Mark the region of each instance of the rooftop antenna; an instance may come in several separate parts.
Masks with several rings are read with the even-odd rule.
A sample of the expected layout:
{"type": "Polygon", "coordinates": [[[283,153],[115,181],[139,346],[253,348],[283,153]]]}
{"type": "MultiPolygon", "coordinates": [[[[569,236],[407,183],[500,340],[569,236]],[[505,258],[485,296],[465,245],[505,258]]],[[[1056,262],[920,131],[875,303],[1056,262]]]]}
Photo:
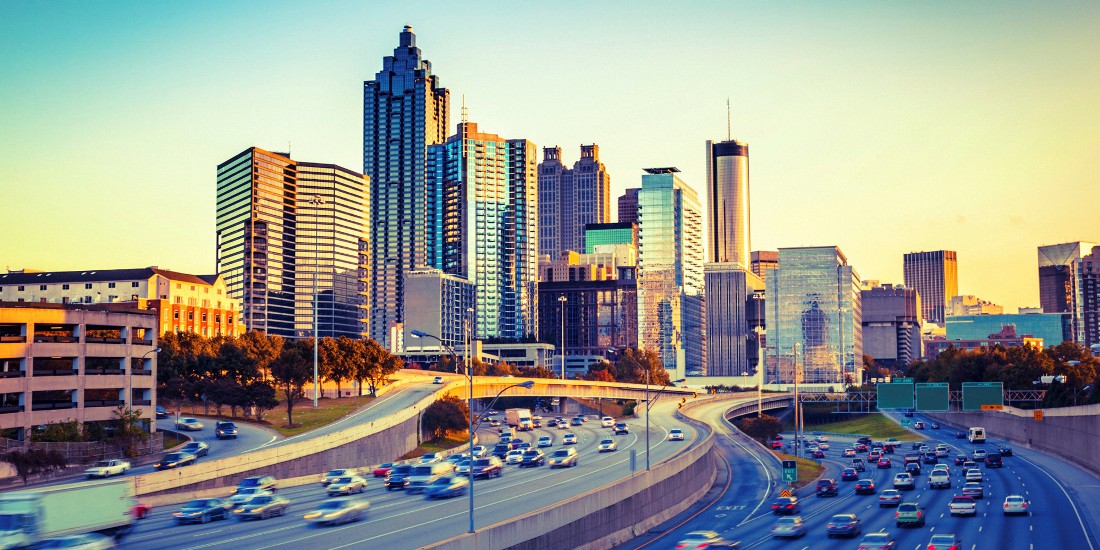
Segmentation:
{"type": "Polygon", "coordinates": [[[730,102],[727,96],[727,141],[731,141],[731,121],[730,102]]]}
{"type": "Polygon", "coordinates": [[[468,123],[468,110],[465,103],[465,97],[463,93],[462,97],[461,118],[461,123],[468,123]]]}
{"type": "Polygon", "coordinates": [[[292,141],[288,140],[287,155],[289,157],[291,157],[292,150],[291,146],[291,142],[292,141]]]}

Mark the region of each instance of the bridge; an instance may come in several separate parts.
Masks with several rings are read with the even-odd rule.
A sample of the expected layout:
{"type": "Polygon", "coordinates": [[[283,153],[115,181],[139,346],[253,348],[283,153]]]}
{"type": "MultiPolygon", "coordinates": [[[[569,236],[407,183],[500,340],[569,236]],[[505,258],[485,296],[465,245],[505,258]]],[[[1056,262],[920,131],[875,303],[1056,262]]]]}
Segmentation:
{"type": "MultiPolygon", "coordinates": [[[[651,397],[658,393],[671,397],[681,397],[692,398],[698,395],[698,390],[669,386],[617,383],[592,381],[528,378],[477,376],[473,377],[473,395],[474,399],[495,397],[503,391],[517,385],[521,382],[533,382],[534,386],[530,390],[520,388],[507,392],[508,397],[517,395],[617,399],[645,399],[647,394],[651,397]]],[[[467,380],[464,376],[460,377],[451,376],[446,383],[446,394],[463,399],[468,398],[467,380]]]]}

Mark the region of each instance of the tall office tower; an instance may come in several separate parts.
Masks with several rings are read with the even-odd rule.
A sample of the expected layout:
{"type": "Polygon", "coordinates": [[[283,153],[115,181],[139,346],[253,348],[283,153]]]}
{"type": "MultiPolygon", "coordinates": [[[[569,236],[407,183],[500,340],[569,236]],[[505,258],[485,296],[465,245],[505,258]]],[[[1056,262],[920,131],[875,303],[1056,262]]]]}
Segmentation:
{"type": "Polygon", "coordinates": [[[317,301],[318,333],[322,336],[363,336],[368,329],[365,311],[366,299],[369,211],[368,178],[338,165],[294,161],[287,155],[251,147],[217,166],[216,239],[218,273],[225,278],[228,296],[241,300],[242,319],[248,328],[295,339],[313,334],[313,301],[317,301]]]}
{"type": "Polygon", "coordinates": [[[1078,303],[1081,265],[1082,258],[1096,245],[1090,242],[1072,242],[1038,247],[1038,260],[1040,304],[1044,313],[1070,313],[1071,332],[1076,342],[1082,342],[1083,331],[1081,304],[1078,303]]]}
{"type": "Polygon", "coordinates": [[[520,339],[537,333],[537,305],[538,258],[537,241],[538,184],[535,144],[523,139],[506,140],[494,134],[478,132],[477,124],[464,121],[445,143],[428,147],[428,167],[429,216],[433,224],[432,236],[427,242],[427,257],[432,267],[464,277],[476,286],[475,333],[479,339],[499,338],[520,339]]]}
{"type": "Polygon", "coordinates": [[[638,198],[639,188],[628,188],[618,199],[618,222],[623,223],[638,223],[638,213],[639,205],[638,198]]]}
{"type": "Polygon", "coordinates": [[[702,372],[705,365],[705,353],[703,329],[703,257],[701,209],[697,193],[677,176],[678,168],[646,168],[638,194],[639,255],[638,266],[638,304],[639,346],[656,351],[674,380],[684,377],[687,371],[702,372]]]}
{"type": "Polygon", "coordinates": [[[560,147],[544,147],[544,160],[538,167],[539,205],[539,250],[541,254],[548,254],[553,258],[558,258],[563,251],[571,250],[579,252],[585,250],[584,227],[590,223],[606,223],[610,221],[610,177],[604,165],[599,160],[599,147],[594,145],[581,145],[581,157],[569,170],[562,164],[560,147]]]}
{"type": "Polygon", "coordinates": [[[903,286],[886,284],[861,290],[862,330],[863,353],[872,357],[877,364],[894,369],[904,369],[913,359],[919,359],[921,355],[921,333],[922,317],[920,305],[920,297],[917,291],[903,286]]]}
{"type": "Polygon", "coordinates": [[[709,263],[704,265],[704,278],[706,294],[706,376],[739,376],[756,374],[758,355],[756,351],[758,331],[764,328],[761,318],[752,315],[754,303],[762,298],[765,284],[760,278],[735,263],[709,263]]]}
{"type": "Polygon", "coordinates": [[[751,254],[751,272],[765,281],[767,278],[767,272],[778,267],[778,251],[753,251],[751,254]]]}
{"type": "Polygon", "coordinates": [[[427,146],[445,141],[449,125],[449,92],[431,72],[431,63],[423,58],[411,27],[406,26],[400,34],[399,43],[392,56],[386,56],[374,80],[364,81],[364,173],[371,178],[372,245],[369,316],[371,337],[380,343],[392,342],[391,333],[403,319],[404,271],[427,266],[427,240],[429,235],[427,177],[426,172],[427,146]]]}
{"type": "Polygon", "coordinates": [[[768,333],[767,377],[770,382],[793,383],[797,372],[800,382],[843,385],[847,383],[860,384],[862,377],[862,314],[859,276],[838,247],[783,248],[779,249],[779,268],[768,272],[766,310],[768,333]]]}
{"type": "Polygon", "coordinates": [[[1093,350],[1093,356],[1099,356],[1096,352],[1100,351],[1100,246],[1093,246],[1089,254],[1082,257],[1077,272],[1077,311],[1070,317],[1076,317],[1080,320],[1076,324],[1076,341],[1093,350]]]}
{"type": "Polygon", "coordinates": [[[436,348],[436,342],[429,340],[410,340],[412,329],[438,336],[446,345],[458,350],[464,350],[466,339],[472,331],[472,326],[467,325],[473,321],[472,311],[475,306],[475,286],[463,277],[447,274],[435,268],[406,271],[405,286],[408,291],[406,296],[404,318],[404,341],[413,348],[420,347],[436,348]]]}
{"type": "Polygon", "coordinates": [[[925,320],[943,326],[945,317],[945,304],[953,296],[958,294],[956,251],[941,250],[939,251],[906,253],[903,262],[904,283],[907,288],[915,289],[919,293],[923,310],[922,314],[925,320]]]}
{"type": "Polygon", "coordinates": [[[709,249],[708,263],[735,263],[747,270],[750,266],[750,228],[748,144],[734,140],[717,142],[707,140],[708,245],[709,249]]]}

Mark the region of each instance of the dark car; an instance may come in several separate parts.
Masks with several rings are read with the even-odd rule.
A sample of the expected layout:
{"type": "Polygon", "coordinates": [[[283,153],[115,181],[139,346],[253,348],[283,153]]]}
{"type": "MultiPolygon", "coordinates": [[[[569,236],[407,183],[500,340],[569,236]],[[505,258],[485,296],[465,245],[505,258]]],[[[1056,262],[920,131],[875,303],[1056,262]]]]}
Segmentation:
{"type": "Polygon", "coordinates": [[[936,422],[934,422],[930,424],[931,429],[940,429],[940,424],[936,422]]]}
{"type": "Polygon", "coordinates": [[[914,463],[909,463],[905,465],[905,472],[909,473],[915,477],[921,475],[922,470],[920,464],[914,463]]]}
{"type": "Polygon", "coordinates": [[[866,464],[864,460],[859,458],[851,460],[851,467],[857,471],[857,472],[861,472],[866,470],[866,464]]]}
{"type": "Polygon", "coordinates": [[[938,458],[934,452],[925,453],[923,457],[923,464],[938,464],[938,458]]]}
{"type": "Polygon", "coordinates": [[[1001,457],[1013,456],[1013,451],[1011,447],[1007,446],[1001,446],[998,451],[1001,457]]]}
{"type": "Polygon", "coordinates": [[[801,506],[798,497],[781,497],[774,500],[772,506],[772,510],[775,515],[792,515],[797,513],[801,510],[801,506]]]}
{"type": "Polygon", "coordinates": [[[197,457],[207,456],[209,452],[209,447],[206,443],[198,441],[193,441],[186,444],[179,452],[194,454],[197,457]]]}
{"type": "Polygon", "coordinates": [[[161,406],[157,406],[155,409],[155,417],[158,419],[164,419],[169,417],[169,413],[165,408],[161,406]]]}
{"type": "Polygon", "coordinates": [[[179,510],[171,514],[179,524],[193,522],[208,523],[212,520],[217,519],[228,519],[231,515],[231,506],[228,502],[221,499],[213,498],[209,499],[199,499],[191,501],[186,504],[179,510]]]}
{"type": "Polygon", "coordinates": [[[862,532],[862,525],[860,519],[853,514],[837,514],[832,517],[827,525],[827,535],[829,539],[835,536],[841,536],[856,537],[862,532]]]}
{"type": "Polygon", "coordinates": [[[494,457],[486,458],[476,459],[471,467],[470,472],[473,477],[483,477],[487,478],[494,477],[501,477],[503,470],[503,464],[500,459],[494,457]]]}
{"type": "Polygon", "coordinates": [[[455,476],[443,476],[434,481],[425,488],[425,499],[431,500],[456,497],[467,493],[469,485],[469,481],[463,477],[455,476]]]}
{"type": "Polygon", "coordinates": [[[955,438],[958,439],[964,439],[968,438],[966,433],[961,431],[957,431],[955,434],[955,438]]]}
{"type": "Polygon", "coordinates": [[[161,470],[175,468],[196,463],[197,458],[194,454],[182,452],[167,453],[160,461],[154,463],[154,469],[161,470]]]}
{"type": "Polygon", "coordinates": [[[836,481],[833,479],[825,478],[827,479],[818,479],[816,486],[816,495],[819,497],[833,497],[838,496],[839,490],[836,481]]]}
{"type": "Polygon", "coordinates": [[[412,465],[398,465],[391,469],[384,482],[384,485],[387,491],[396,490],[404,490],[408,483],[408,477],[412,470],[412,465]]]}
{"type": "Polygon", "coordinates": [[[509,450],[510,450],[510,446],[506,444],[498,444],[493,447],[492,455],[498,458],[503,460],[506,456],[509,450]]]}
{"type": "Polygon", "coordinates": [[[857,438],[857,443],[867,445],[871,444],[872,440],[870,437],[866,436],[859,436],[861,437],[857,438]]]}
{"type": "Polygon", "coordinates": [[[955,465],[960,466],[964,464],[968,459],[966,455],[959,454],[961,455],[956,455],[955,460],[955,465]]]}
{"type": "Polygon", "coordinates": [[[243,488],[255,488],[272,491],[276,491],[276,479],[270,475],[263,475],[259,476],[254,476],[245,478],[240,481],[238,485],[238,489],[243,488]]]}
{"type": "Polygon", "coordinates": [[[862,479],[856,482],[855,489],[855,494],[875,494],[876,490],[873,480],[869,479],[862,479]]]}
{"type": "Polygon", "coordinates": [[[289,500],[281,496],[272,494],[263,494],[255,497],[239,505],[233,510],[234,516],[243,521],[250,519],[266,519],[273,516],[284,516],[290,504],[289,500]]]}
{"type": "Polygon", "coordinates": [[[540,451],[536,449],[532,449],[524,452],[519,466],[522,467],[535,467],[543,465],[545,462],[545,455],[540,451]]]}
{"type": "Polygon", "coordinates": [[[847,468],[842,471],[841,476],[841,481],[854,481],[858,480],[858,472],[853,468],[847,468]]]}
{"type": "Polygon", "coordinates": [[[988,454],[985,460],[985,464],[986,468],[1002,468],[1003,466],[1002,455],[997,453],[988,454]]]}
{"type": "Polygon", "coordinates": [[[237,439],[238,435],[238,429],[233,422],[223,421],[218,421],[215,425],[215,434],[219,440],[226,439],[237,439]]]}
{"type": "Polygon", "coordinates": [[[825,452],[819,449],[817,449],[812,452],[812,457],[816,459],[821,459],[825,458],[825,452]]]}

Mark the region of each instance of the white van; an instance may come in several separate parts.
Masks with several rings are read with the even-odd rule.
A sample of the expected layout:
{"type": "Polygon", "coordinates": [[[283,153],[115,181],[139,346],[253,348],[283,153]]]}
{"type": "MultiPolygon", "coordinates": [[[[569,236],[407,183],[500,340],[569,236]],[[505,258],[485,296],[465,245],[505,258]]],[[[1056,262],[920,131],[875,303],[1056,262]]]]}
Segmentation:
{"type": "Polygon", "coordinates": [[[969,432],[968,439],[970,443],[975,444],[984,444],[986,441],[986,436],[984,428],[980,427],[970,427],[969,432]]]}
{"type": "Polygon", "coordinates": [[[414,465],[407,478],[406,492],[412,494],[420,493],[424,491],[426,487],[439,478],[443,476],[452,474],[454,470],[454,463],[446,462],[437,462],[439,463],[423,464],[414,465]]]}

